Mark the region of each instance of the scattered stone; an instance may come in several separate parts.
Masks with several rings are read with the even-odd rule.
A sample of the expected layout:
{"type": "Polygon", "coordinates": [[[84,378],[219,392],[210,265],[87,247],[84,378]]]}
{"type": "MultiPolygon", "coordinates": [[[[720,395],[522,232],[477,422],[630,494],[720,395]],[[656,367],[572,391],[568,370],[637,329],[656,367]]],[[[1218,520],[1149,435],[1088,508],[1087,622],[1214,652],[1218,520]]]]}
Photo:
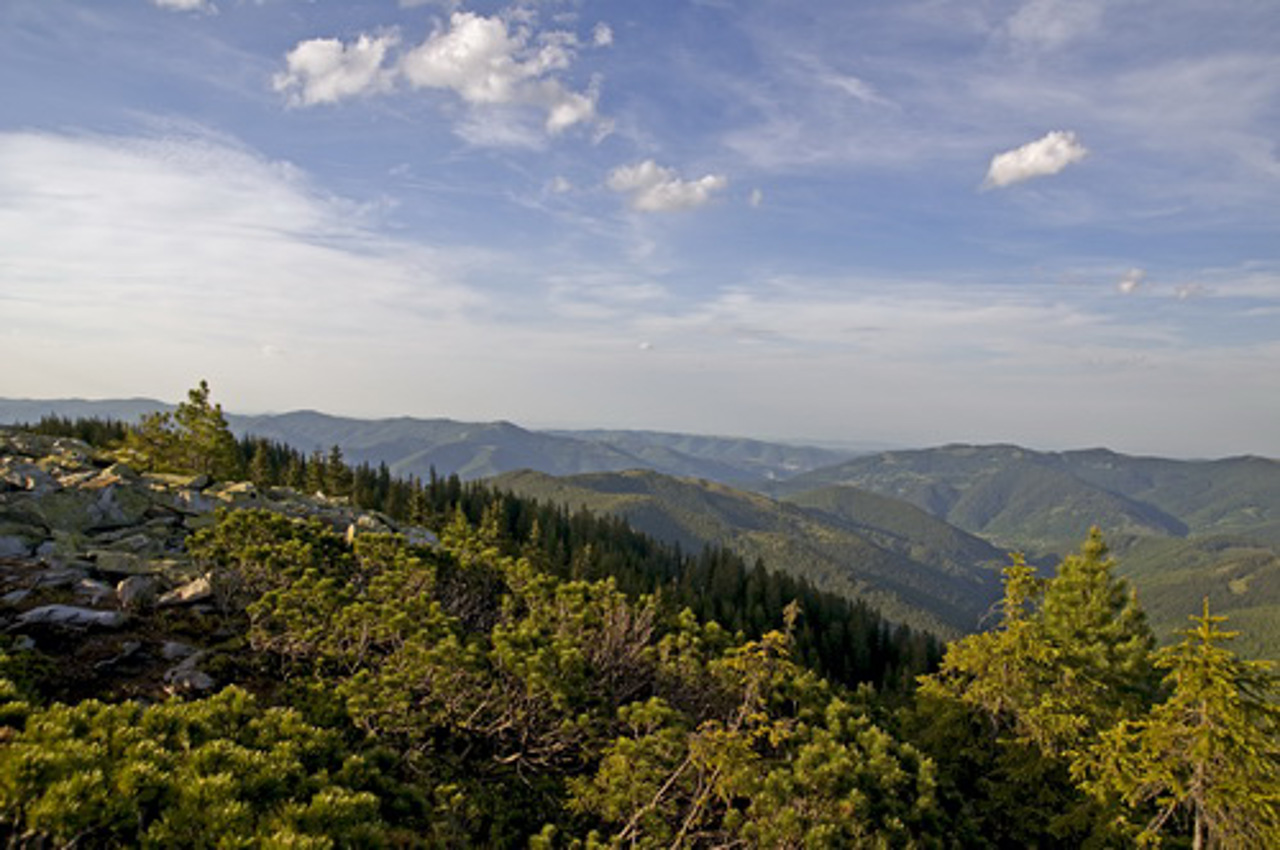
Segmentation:
{"type": "Polygon", "coordinates": [[[197,652],[196,648],[183,642],[170,640],[163,643],[161,650],[162,657],[167,660],[176,660],[186,658],[197,652]]]}
{"type": "Polygon", "coordinates": [[[204,575],[165,593],[157,601],[157,607],[161,607],[190,604],[208,599],[212,596],[212,584],[208,575],[204,575]]]}
{"type": "Polygon", "coordinates": [[[80,628],[95,627],[111,629],[118,628],[124,625],[127,619],[126,615],[118,611],[105,611],[60,604],[52,604],[34,608],[18,616],[16,622],[16,627],[26,627],[36,625],[43,625],[66,628],[80,628]]]}
{"type": "Polygon", "coordinates": [[[126,463],[116,462],[103,471],[102,475],[107,476],[111,476],[121,481],[137,481],[142,476],[126,463]]]}
{"type": "Polygon", "coordinates": [[[116,587],[116,594],[118,602],[121,608],[127,611],[140,611],[148,609],[154,606],[157,600],[157,588],[155,580],[149,577],[141,575],[131,575],[120,581],[116,587]]]}
{"type": "Polygon", "coordinates": [[[6,490],[25,491],[41,495],[59,487],[58,483],[51,474],[33,463],[6,459],[0,463],[0,485],[6,490]]]}
{"type": "Polygon", "coordinates": [[[120,552],[109,550],[91,550],[88,554],[94,561],[95,567],[99,572],[116,575],[129,575],[148,574],[153,571],[149,563],[136,554],[128,552],[120,552]]]}
{"type": "Polygon", "coordinates": [[[0,604],[12,607],[18,606],[30,596],[32,591],[28,589],[17,589],[0,596],[0,604]]]}
{"type": "Polygon", "coordinates": [[[196,667],[202,659],[208,654],[204,651],[198,651],[188,656],[176,666],[165,672],[163,677],[167,690],[171,693],[196,693],[208,691],[214,688],[216,684],[212,677],[196,667]]]}
{"type": "Polygon", "coordinates": [[[0,536],[0,557],[15,558],[25,558],[30,556],[33,551],[31,544],[25,538],[14,535],[0,536]]]}
{"type": "Polygon", "coordinates": [[[100,660],[93,665],[95,669],[105,669],[116,665],[135,655],[142,645],[139,641],[129,640],[121,644],[120,652],[111,658],[100,660]]]}
{"type": "Polygon", "coordinates": [[[242,481],[216,485],[205,490],[203,494],[209,496],[228,504],[242,504],[248,502],[257,502],[259,498],[258,490],[252,482],[242,481]]]}
{"type": "Polygon", "coordinates": [[[183,489],[172,494],[172,501],[170,506],[182,514],[191,515],[205,514],[214,510],[218,503],[197,490],[193,489],[183,489]]]}
{"type": "Polygon", "coordinates": [[[56,589],[74,586],[83,579],[87,578],[88,574],[86,570],[73,565],[54,567],[41,571],[36,579],[35,586],[50,589],[56,589]]]}
{"type": "Polygon", "coordinates": [[[74,591],[77,597],[86,598],[90,606],[97,606],[103,601],[113,596],[115,592],[111,586],[100,581],[86,577],[79,580],[74,586],[74,591]]]}

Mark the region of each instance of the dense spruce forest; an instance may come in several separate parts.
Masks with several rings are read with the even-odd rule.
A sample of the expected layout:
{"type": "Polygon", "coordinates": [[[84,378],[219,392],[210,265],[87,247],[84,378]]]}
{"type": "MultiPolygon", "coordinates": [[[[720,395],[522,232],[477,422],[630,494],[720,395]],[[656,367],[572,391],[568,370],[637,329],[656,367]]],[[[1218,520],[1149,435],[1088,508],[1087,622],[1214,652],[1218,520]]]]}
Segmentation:
{"type": "MultiPolygon", "coordinates": [[[[202,569],[206,603],[195,608],[140,606],[130,613],[153,642],[172,631],[201,644],[210,687],[171,694],[75,693],[57,651],[73,639],[34,627],[33,602],[63,603],[32,557],[7,557],[7,570],[28,583],[5,596],[9,629],[0,639],[0,830],[10,846],[875,847],[1280,847],[1280,686],[1266,663],[1240,660],[1208,602],[1191,615],[1181,641],[1161,649],[1096,531],[1047,578],[1016,558],[1004,571],[1004,595],[991,629],[941,646],[927,635],[890,624],[870,609],[721,550],[687,553],[634,533],[620,521],[531,501],[453,477],[403,480],[381,467],[346,465],[338,449],[306,455],[267,439],[235,439],[203,383],[177,409],[129,426],[107,421],[47,419],[27,430],[45,438],[4,437],[3,522],[33,514],[37,489],[65,487],[180,487],[190,502],[213,482],[249,480],[234,493],[306,493],[323,504],[351,504],[415,533],[388,533],[245,507],[191,520],[183,554],[202,569]]],[[[70,539],[51,506],[23,528],[44,524],[53,552],[70,539]]]]}

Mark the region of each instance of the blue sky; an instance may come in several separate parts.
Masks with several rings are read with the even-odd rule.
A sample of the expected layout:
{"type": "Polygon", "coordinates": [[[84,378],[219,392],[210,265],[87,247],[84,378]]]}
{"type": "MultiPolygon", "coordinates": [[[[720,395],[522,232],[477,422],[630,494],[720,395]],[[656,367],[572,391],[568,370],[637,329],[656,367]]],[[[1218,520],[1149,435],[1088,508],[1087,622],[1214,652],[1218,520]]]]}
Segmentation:
{"type": "Polygon", "coordinates": [[[250,413],[307,407],[348,415],[509,419],[528,426],[640,427],[793,439],[922,445],[961,440],[1195,456],[1280,452],[1280,7],[1271,0],[914,0],[871,2],[308,2],[301,0],[8,0],[0,6],[0,316],[0,396],[177,397],[203,376],[227,409],[250,413]]]}

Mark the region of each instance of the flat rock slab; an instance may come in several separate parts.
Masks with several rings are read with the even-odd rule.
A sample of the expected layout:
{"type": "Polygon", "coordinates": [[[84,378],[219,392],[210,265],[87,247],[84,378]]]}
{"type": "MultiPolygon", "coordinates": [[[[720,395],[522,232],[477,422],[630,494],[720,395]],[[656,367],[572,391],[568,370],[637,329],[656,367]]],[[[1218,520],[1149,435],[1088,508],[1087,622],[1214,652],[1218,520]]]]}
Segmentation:
{"type": "Polygon", "coordinates": [[[25,626],[42,625],[67,628],[84,628],[93,627],[113,629],[122,627],[127,620],[126,614],[118,611],[105,611],[60,604],[52,604],[31,609],[18,616],[16,624],[21,627],[25,626]]]}

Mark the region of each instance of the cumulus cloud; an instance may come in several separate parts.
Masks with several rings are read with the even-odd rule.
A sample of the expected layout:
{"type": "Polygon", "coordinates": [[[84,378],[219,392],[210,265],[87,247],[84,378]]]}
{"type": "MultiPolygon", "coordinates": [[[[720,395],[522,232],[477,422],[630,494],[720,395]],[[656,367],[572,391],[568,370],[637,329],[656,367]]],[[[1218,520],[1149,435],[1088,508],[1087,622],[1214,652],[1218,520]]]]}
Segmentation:
{"type": "Polygon", "coordinates": [[[1001,188],[1031,179],[1057,174],[1070,165],[1080,161],[1088,155],[1088,151],[1078,140],[1074,132],[1067,131],[1053,131],[1041,138],[1015,149],[998,154],[992,158],[983,186],[989,188],[1001,188]]]}
{"type": "MultiPolygon", "coordinates": [[[[495,110],[505,107],[523,107],[543,114],[542,130],[554,136],[576,125],[608,126],[598,117],[599,81],[594,78],[582,91],[570,88],[556,75],[572,66],[578,41],[573,33],[562,31],[535,32],[528,24],[511,25],[501,16],[489,17],[469,12],[453,12],[445,26],[436,29],[425,40],[390,60],[389,53],[400,41],[395,33],[378,36],[363,35],[350,44],[334,39],[314,39],[299,43],[286,57],[287,70],[273,79],[275,90],[287,94],[294,105],[309,106],[392,89],[399,82],[412,88],[450,91],[474,109],[461,128],[465,137],[490,144],[528,144],[529,133],[514,125],[511,116],[497,116],[495,110]],[[495,121],[497,125],[487,130],[480,126],[495,121]]],[[[604,34],[598,27],[594,37],[598,43],[604,34]]]]}
{"type": "Polygon", "coordinates": [[[553,73],[569,68],[574,56],[575,39],[569,32],[544,32],[537,38],[525,27],[510,28],[501,17],[487,17],[468,12],[451,14],[448,26],[438,30],[402,57],[398,70],[412,87],[450,90],[469,104],[532,106],[546,111],[545,129],[554,135],[576,124],[591,122],[596,117],[597,85],[593,85],[583,92],[571,91],[553,73]]]}
{"type": "Polygon", "coordinates": [[[748,199],[748,204],[753,208],[759,208],[763,202],[764,198],[762,190],[758,188],[753,188],[748,199]]]}
{"type": "Polygon", "coordinates": [[[1117,284],[1118,291],[1122,294],[1128,295],[1136,293],[1142,286],[1146,278],[1146,273],[1143,269],[1137,268],[1132,268],[1123,275],[1117,284]]]}
{"type": "Polygon", "coordinates": [[[593,30],[593,44],[598,47],[604,47],[613,44],[613,31],[604,21],[596,24],[593,30]]]}
{"type": "Polygon", "coordinates": [[[217,11],[216,6],[209,0],[152,0],[153,5],[159,8],[183,12],[200,12],[213,13],[217,11]]]}
{"type": "Polygon", "coordinates": [[[336,102],[344,98],[391,89],[393,74],[383,66],[388,50],[398,41],[394,33],[377,37],[362,35],[353,43],[345,44],[335,39],[314,39],[300,43],[286,55],[287,71],[273,77],[274,90],[286,94],[292,105],[305,106],[336,102]]]}
{"type": "Polygon", "coordinates": [[[632,209],[645,212],[662,212],[696,208],[709,202],[715,192],[722,190],[728,185],[727,177],[709,174],[695,180],[684,180],[679,178],[673,169],[661,166],[651,159],[636,164],[618,167],[609,174],[607,185],[613,191],[630,196],[629,203],[632,209]]]}

